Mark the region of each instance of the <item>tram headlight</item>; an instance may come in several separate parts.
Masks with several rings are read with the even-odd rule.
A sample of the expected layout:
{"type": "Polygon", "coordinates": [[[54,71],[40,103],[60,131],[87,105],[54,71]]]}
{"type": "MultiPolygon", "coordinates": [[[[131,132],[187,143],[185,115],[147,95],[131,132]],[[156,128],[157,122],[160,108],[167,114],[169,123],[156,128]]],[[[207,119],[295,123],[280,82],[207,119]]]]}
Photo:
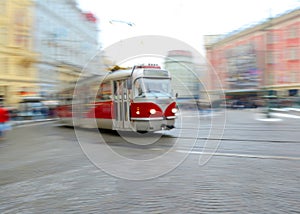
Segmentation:
{"type": "Polygon", "coordinates": [[[150,114],[155,114],[156,112],[156,110],[154,109],[150,109],[150,114]]]}
{"type": "Polygon", "coordinates": [[[172,114],[173,112],[174,114],[178,112],[178,109],[176,108],[172,108],[171,112],[172,110],[172,114]]]}
{"type": "Polygon", "coordinates": [[[139,115],[140,113],[139,109],[138,111],[137,109],[136,114],[139,115]]]}

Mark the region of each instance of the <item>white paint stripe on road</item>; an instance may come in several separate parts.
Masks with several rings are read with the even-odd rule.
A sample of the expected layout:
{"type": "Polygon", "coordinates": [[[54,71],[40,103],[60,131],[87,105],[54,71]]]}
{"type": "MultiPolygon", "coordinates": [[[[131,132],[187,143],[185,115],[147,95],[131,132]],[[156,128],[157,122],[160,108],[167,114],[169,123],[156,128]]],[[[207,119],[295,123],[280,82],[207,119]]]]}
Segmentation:
{"type": "Polygon", "coordinates": [[[267,119],[266,114],[261,113],[256,115],[256,120],[265,121],[282,121],[281,117],[282,118],[287,118],[300,119],[300,116],[295,115],[286,113],[281,113],[271,112],[270,115],[272,117],[268,118],[267,119]]]}
{"type": "Polygon", "coordinates": [[[300,160],[300,157],[295,157],[281,156],[277,156],[259,155],[244,154],[232,153],[222,153],[218,152],[214,153],[206,152],[196,151],[178,150],[176,150],[176,152],[183,153],[195,154],[200,155],[208,155],[219,156],[236,157],[251,158],[268,159],[276,159],[293,160],[300,160]]]}
{"type": "Polygon", "coordinates": [[[272,113],[270,114],[278,117],[292,118],[297,119],[299,119],[300,117],[300,116],[295,115],[291,114],[279,113],[272,113]]]}

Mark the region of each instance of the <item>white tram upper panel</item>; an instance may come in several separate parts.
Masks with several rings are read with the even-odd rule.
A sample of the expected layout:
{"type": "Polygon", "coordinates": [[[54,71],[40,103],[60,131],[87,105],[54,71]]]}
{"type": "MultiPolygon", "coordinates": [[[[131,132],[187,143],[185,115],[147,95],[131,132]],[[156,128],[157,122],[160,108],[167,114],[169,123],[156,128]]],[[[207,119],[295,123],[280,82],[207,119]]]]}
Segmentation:
{"type": "Polygon", "coordinates": [[[111,72],[107,75],[104,78],[105,81],[113,80],[126,79],[130,77],[132,77],[133,80],[141,77],[160,78],[171,78],[170,73],[167,71],[162,69],[158,66],[154,65],[149,65],[145,66],[136,66],[131,69],[121,70],[113,71],[111,72]]]}

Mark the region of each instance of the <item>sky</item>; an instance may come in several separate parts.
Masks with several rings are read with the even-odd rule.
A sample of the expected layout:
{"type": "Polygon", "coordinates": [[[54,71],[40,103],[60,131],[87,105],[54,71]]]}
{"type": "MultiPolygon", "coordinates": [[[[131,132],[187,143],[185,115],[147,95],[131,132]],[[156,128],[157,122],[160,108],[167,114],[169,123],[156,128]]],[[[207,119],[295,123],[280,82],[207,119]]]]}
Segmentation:
{"type": "Polygon", "coordinates": [[[131,37],[150,35],[158,35],[170,37],[180,40],[190,45],[200,52],[203,52],[203,35],[223,34],[237,29],[248,24],[255,23],[293,8],[300,7],[300,0],[153,0],[149,1],[143,0],[77,0],[79,6],[82,10],[92,12],[98,18],[100,32],[99,37],[102,48],[104,49],[115,43],[131,37]]]}

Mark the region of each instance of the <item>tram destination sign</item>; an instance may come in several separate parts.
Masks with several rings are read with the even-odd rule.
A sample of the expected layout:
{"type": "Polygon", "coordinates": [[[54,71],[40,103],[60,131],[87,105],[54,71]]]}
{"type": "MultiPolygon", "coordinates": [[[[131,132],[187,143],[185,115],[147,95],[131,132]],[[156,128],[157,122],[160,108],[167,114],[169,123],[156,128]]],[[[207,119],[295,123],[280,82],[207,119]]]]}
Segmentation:
{"type": "Polygon", "coordinates": [[[156,69],[145,69],[144,71],[144,75],[147,76],[155,76],[168,77],[169,75],[168,71],[164,70],[156,69]]]}

